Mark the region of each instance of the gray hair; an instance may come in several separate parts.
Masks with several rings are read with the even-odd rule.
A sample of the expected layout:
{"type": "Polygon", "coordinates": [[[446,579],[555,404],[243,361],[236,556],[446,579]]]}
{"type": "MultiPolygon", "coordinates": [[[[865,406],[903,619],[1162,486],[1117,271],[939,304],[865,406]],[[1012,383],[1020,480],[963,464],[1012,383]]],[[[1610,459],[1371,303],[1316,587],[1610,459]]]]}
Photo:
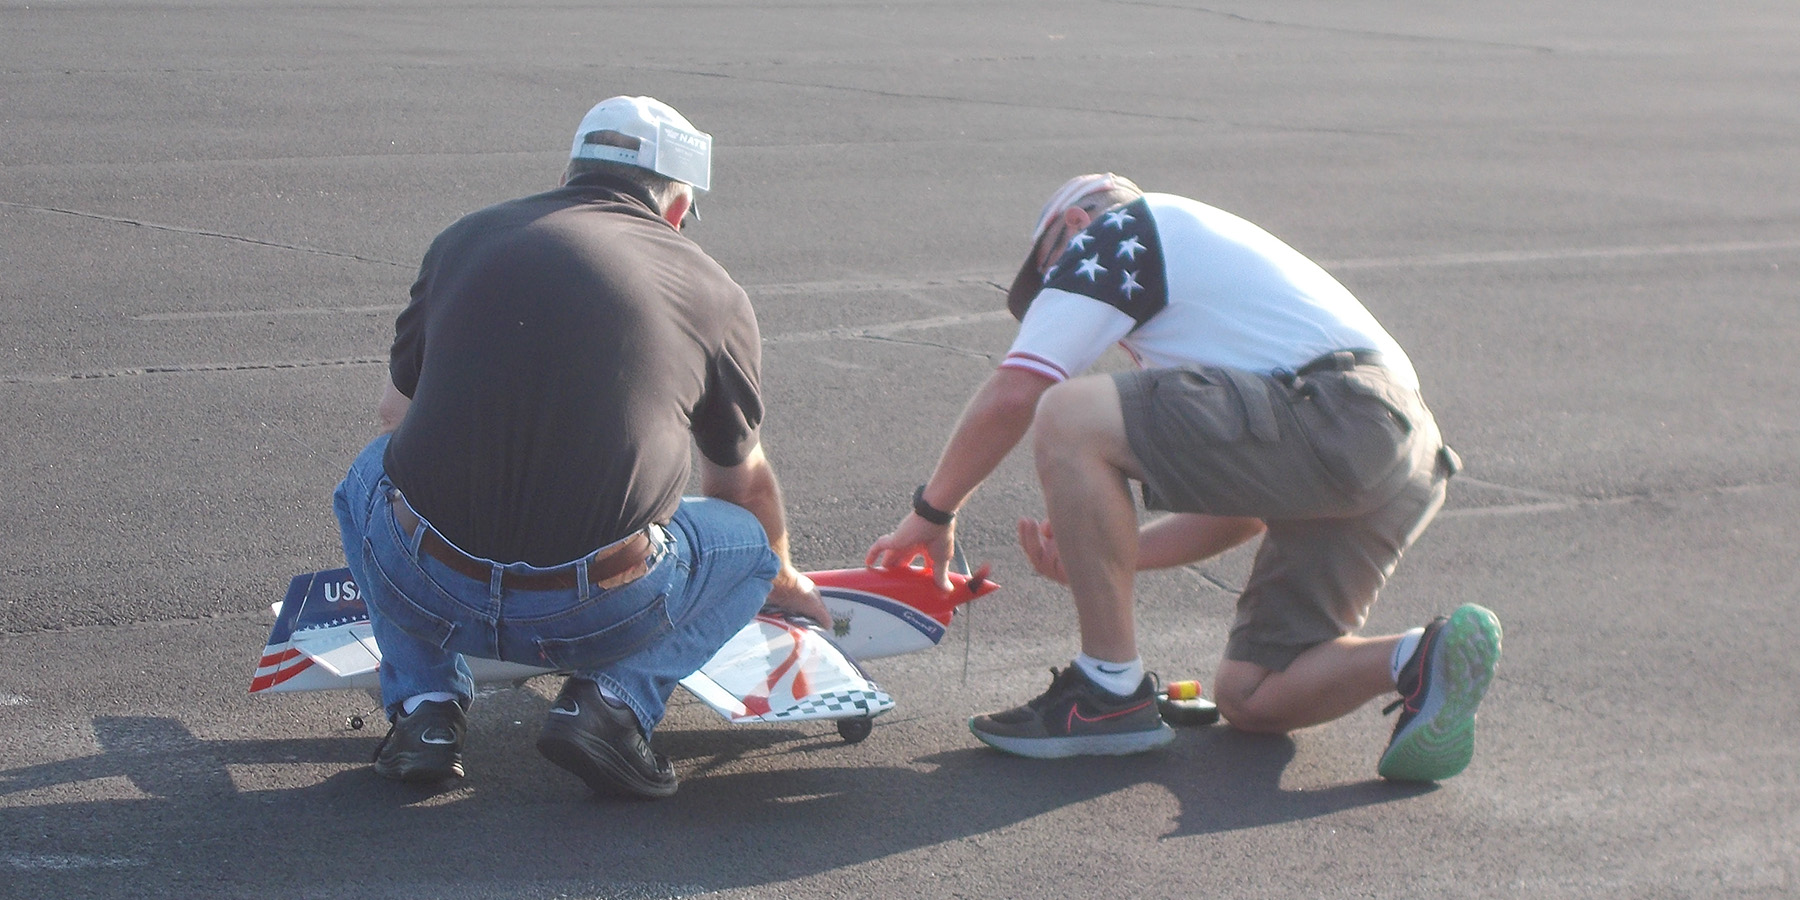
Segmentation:
{"type": "MultiPolygon", "coordinates": [[[[571,158],[568,163],[564,177],[566,182],[587,174],[601,174],[628,182],[643,189],[653,201],[659,213],[666,212],[677,199],[687,195],[691,202],[693,189],[690,185],[667,178],[648,169],[618,161],[581,158],[571,158]]],[[[586,138],[586,142],[637,149],[638,138],[612,131],[590,133],[586,138]]]]}

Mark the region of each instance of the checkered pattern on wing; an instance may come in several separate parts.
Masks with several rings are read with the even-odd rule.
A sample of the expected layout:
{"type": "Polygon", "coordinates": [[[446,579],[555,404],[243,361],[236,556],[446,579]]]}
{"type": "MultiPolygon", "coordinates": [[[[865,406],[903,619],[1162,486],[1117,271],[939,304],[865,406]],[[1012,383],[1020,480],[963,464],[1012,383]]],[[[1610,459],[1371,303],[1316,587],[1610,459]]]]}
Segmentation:
{"type": "Polygon", "coordinates": [[[809,696],[793,707],[766,715],[765,719],[791,719],[842,718],[854,716],[874,716],[894,707],[894,702],[890,695],[878,690],[850,690],[824,693],[809,696]]]}

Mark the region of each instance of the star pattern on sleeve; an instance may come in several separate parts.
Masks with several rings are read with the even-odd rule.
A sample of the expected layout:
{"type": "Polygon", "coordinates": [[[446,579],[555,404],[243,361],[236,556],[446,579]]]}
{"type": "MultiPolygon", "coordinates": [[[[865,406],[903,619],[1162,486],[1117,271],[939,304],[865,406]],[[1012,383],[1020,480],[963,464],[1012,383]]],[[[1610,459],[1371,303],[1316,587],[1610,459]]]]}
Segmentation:
{"type": "Polygon", "coordinates": [[[1139,327],[1167,305],[1167,291],[1163,253],[1155,223],[1145,200],[1141,198],[1104,214],[1073,240],[1047,276],[1045,286],[1081,295],[1112,306],[1132,317],[1139,327]]]}
{"type": "Polygon", "coordinates": [[[1124,272],[1120,289],[1124,296],[1129,299],[1136,291],[1141,290],[1143,286],[1136,280],[1136,273],[1129,271],[1124,272]]]}
{"type": "Polygon", "coordinates": [[[1107,213],[1103,217],[1101,223],[1104,228],[1118,230],[1123,230],[1136,219],[1128,212],[1128,208],[1120,208],[1107,213]]]}

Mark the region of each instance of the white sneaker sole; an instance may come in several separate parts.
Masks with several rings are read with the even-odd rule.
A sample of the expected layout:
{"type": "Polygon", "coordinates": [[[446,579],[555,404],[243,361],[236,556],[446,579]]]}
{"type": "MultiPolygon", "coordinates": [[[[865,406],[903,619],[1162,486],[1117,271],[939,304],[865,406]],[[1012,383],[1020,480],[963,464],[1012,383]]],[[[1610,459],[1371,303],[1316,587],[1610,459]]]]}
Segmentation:
{"type": "Polygon", "coordinates": [[[1174,739],[1174,730],[1161,722],[1156,730],[1108,734],[1059,737],[1017,737],[989,734],[976,729],[973,717],[970,721],[970,729],[977,739],[990,746],[1008,753],[1031,758],[1048,759],[1081,756],[1106,756],[1129,755],[1147,751],[1166,745],[1174,739]]]}

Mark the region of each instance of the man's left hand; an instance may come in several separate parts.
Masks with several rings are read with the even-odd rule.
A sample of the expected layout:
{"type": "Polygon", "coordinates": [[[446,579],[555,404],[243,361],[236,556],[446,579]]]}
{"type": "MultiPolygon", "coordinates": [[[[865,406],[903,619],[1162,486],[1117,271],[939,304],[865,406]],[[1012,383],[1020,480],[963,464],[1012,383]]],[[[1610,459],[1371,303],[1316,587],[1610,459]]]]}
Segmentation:
{"type": "Polygon", "coordinates": [[[939,525],[927,521],[915,514],[909,513],[892,532],[877,539],[870,547],[865,557],[865,565],[871,568],[896,569],[909,567],[915,559],[923,557],[932,569],[934,579],[941,590],[948,592],[951,588],[949,564],[954,552],[955,524],[939,525]]]}

